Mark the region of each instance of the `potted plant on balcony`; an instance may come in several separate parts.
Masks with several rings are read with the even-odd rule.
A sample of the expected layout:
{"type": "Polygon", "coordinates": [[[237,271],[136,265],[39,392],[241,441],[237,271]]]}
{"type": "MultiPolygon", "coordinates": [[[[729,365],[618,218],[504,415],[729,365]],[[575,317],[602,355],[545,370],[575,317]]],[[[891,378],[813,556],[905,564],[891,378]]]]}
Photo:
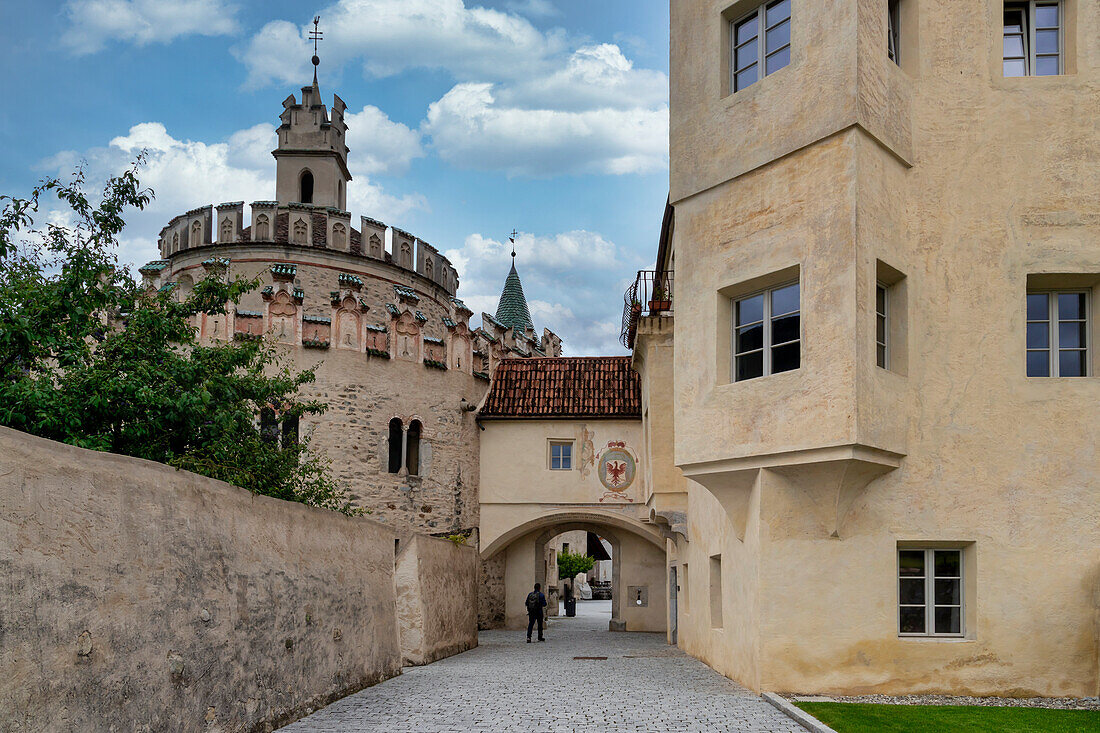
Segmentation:
{"type": "Polygon", "coordinates": [[[654,286],[649,303],[649,310],[651,314],[671,310],[672,304],[663,284],[657,281],[654,286]]]}

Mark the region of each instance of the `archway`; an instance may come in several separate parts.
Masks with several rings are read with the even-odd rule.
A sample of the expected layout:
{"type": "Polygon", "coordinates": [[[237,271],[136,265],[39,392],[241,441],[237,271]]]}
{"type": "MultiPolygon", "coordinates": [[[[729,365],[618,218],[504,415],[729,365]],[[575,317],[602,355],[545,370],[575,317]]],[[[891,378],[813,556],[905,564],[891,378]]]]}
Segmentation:
{"type": "Polygon", "coordinates": [[[535,581],[550,593],[557,591],[546,582],[556,576],[556,558],[549,558],[548,544],[555,538],[564,533],[578,530],[595,534],[611,543],[612,585],[610,631],[667,632],[666,603],[667,566],[665,540],[658,530],[625,515],[602,510],[580,511],[562,511],[558,510],[517,524],[489,542],[482,553],[486,577],[483,586],[489,594],[495,586],[504,597],[488,600],[502,607],[496,626],[519,628],[525,626],[526,611],[521,603],[535,581]]]}

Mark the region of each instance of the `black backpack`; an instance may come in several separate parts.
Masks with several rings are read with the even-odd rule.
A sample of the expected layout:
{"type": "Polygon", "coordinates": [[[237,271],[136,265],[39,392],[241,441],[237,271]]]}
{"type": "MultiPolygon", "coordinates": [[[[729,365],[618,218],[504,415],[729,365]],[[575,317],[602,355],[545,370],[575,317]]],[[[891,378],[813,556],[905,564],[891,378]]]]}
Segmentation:
{"type": "Polygon", "coordinates": [[[542,604],[540,594],[534,591],[529,593],[525,601],[527,610],[529,614],[535,614],[541,612],[542,604]]]}

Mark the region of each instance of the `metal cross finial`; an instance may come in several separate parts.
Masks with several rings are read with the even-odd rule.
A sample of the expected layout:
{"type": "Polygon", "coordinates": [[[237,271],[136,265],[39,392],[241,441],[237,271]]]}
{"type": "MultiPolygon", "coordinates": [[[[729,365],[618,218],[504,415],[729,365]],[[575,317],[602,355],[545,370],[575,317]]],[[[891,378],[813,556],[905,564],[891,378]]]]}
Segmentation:
{"type": "Polygon", "coordinates": [[[514,229],[509,238],[512,245],[511,257],[513,261],[513,266],[516,255],[515,246],[516,239],[518,236],[518,232],[514,229]]]}
{"type": "MultiPolygon", "coordinates": [[[[323,32],[319,32],[319,24],[320,16],[318,15],[313,19],[314,29],[309,34],[310,39],[314,41],[314,54],[312,58],[312,62],[315,67],[319,66],[318,48],[318,42],[323,39],[323,32]]],[[[316,67],[315,69],[315,78],[316,76],[316,67]]]]}

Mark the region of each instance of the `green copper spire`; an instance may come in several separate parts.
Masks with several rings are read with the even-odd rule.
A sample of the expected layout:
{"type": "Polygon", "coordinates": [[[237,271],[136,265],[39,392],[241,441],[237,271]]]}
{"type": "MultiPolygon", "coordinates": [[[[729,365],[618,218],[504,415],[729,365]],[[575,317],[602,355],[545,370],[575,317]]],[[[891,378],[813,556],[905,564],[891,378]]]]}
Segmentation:
{"type": "Polygon", "coordinates": [[[510,328],[517,328],[522,332],[533,325],[528,306],[514,261],[508,275],[496,309],[495,319],[503,325],[510,328]]]}

